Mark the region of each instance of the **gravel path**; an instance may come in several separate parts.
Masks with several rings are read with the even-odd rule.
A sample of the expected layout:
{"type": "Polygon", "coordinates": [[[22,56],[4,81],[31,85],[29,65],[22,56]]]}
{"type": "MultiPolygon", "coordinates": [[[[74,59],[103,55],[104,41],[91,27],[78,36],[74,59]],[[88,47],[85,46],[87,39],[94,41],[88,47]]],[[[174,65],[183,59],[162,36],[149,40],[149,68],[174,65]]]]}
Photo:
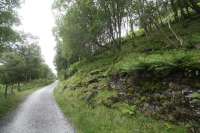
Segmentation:
{"type": "Polygon", "coordinates": [[[53,92],[56,86],[57,86],[57,82],[54,83],[39,90],[35,92],[26,99],[19,107],[16,111],[7,118],[0,127],[0,133],[75,133],[74,129],[66,119],[65,119],[63,114],[56,103],[53,96],[53,92]]]}

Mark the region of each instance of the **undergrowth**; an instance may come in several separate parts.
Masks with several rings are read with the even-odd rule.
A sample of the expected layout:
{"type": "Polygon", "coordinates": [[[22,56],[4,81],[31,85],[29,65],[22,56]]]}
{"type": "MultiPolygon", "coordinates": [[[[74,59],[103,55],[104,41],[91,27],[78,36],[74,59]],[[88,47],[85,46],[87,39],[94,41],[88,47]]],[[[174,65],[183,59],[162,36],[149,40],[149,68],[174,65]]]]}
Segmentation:
{"type": "MultiPolygon", "coordinates": [[[[164,36],[154,33],[153,32],[151,38],[146,38],[141,30],[137,34],[136,32],[137,37],[133,39],[129,36],[123,39],[123,43],[121,51],[117,53],[115,53],[109,50],[100,55],[95,56],[92,60],[82,60],[71,65],[69,69],[66,70],[66,74],[68,78],[63,80],[55,93],[55,96],[57,101],[67,117],[70,118],[80,133],[111,133],[109,132],[118,133],[182,133],[187,132],[186,128],[190,128],[190,123],[180,123],[176,125],[163,120],[156,120],[139,112],[139,111],[133,100],[134,104],[130,104],[122,99],[124,97],[123,90],[114,89],[111,85],[112,78],[117,75],[131,75],[135,73],[139,74],[140,76],[149,74],[149,80],[144,82],[142,78],[138,80],[140,84],[139,92],[150,93],[154,99],[154,93],[157,94],[161,93],[167,90],[174,89],[173,87],[169,89],[169,86],[175,84],[175,89],[179,83],[174,83],[171,81],[177,82],[179,79],[175,79],[172,75],[179,76],[180,79],[185,78],[187,78],[180,83],[187,81],[191,87],[194,87],[199,90],[200,86],[198,82],[200,78],[200,54],[199,50],[200,46],[200,38],[199,20],[197,20],[189,23],[183,28],[182,26],[174,24],[173,27],[178,35],[184,40],[183,46],[180,46],[176,40],[173,40],[173,36],[168,30],[164,29],[166,35],[174,41],[175,45],[173,46],[169,46],[164,43],[164,36]],[[173,78],[168,81],[162,80],[171,76],[173,78]]],[[[139,102],[145,103],[149,99],[144,95],[142,96],[137,96],[139,102]]],[[[130,99],[135,95],[136,95],[133,87],[125,93],[131,93],[130,99]]],[[[199,93],[195,92],[192,96],[197,100],[199,99],[199,93]]],[[[169,102],[164,97],[164,103],[173,104],[169,106],[174,106],[173,103],[169,102]]],[[[117,81],[124,80],[123,77],[118,77],[117,81]]],[[[133,83],[132,79],[131,81],[126,81],[133,83]]]]}
{"type": "MultiPolygon", "coordinates": [[[[61,108],[65,114],[72,122],[79,133],[111,133],[109,132],[116,133],[153,133],[185,133],[186,129],[180,126],[175,126],[167,122],[154,120],[150,117],[146,117],[140,113],[136,111],[134,107],[124,103],[119,103],[115,105],[114,109],[108,108],[100,104],[94,108],[89,105],[84,101],[83,92],[79,89],[74,91],[69,88],[64,91],[61,83],[58,89],[55,91],[55,96],[61,108]]],[[[96,96],[97,103],[115,94],[115,93],[111,91],[109,92],[102,92],[96,96]]]]}

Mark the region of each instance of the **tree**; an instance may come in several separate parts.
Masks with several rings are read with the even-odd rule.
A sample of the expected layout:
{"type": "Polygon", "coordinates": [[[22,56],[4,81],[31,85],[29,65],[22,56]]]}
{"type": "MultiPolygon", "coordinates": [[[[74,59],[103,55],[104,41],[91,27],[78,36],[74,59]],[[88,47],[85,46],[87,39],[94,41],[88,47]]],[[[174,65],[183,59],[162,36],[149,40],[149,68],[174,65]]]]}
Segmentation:
{"type": "Polygon", "coordinates": [[[190,18],[193,13],[199,13],[200,8],[199,4],[199,0],[55,0],[54,9],[56,13],[57,19],[57,25],[54,32],[57,42],[57,55],[55,59],[56,61],[58,71],[62,71],[67,69],[69,65],[81,60],[85,59],[89,60],[99,53],[101,53],[107,49],[111,49],[115,52],[119,52],[121,50],[123,33],[126,30],[132,34],[132,39],[133,41],[135,36],[134,32],[134,28],[135,24],[138,28],[143,29],[147,39],[149,39],[153,36],[152,32],[160,34],[162,42],[164,42],[165,46],[172,46],[177,44],[177,42],[182,45],[183,41],[177,34],[174,29],[170,25],[171,22],[180,22],[181,18],[183,20],[190,18]],[[165,34],[165,29],[172,33],[173,38],[171,38],[165,34]],[[168,29],[164,28],[162,27],[168,27],[168,29]]]}
{"type": "Polygon", "coordinates": [[[18,54],[14,52],[6,52],[8,53],[4,53],[2,57],[3,63],[3,65],[1,65],[0,70],[1,75],[0,76],[1,77],[0,80],[6,87],[5,88],[5,97],[7,96],[8,90],[8,86],[11,85],[15,84],[21,81],[22,79],[23,81],[23,76],[24,72],[23,74],[25,64],[23,63],[25,63],[22,57],[18,54]]]}
{"type": "Polygon", "coordinates": [[[127,14],[127,9],[128,9],[130,5],[130,1],[128,0],[116,0],[118,1],[112,0],[98,0],[97,3],[99,4],[100,10],[103,10],[104,15],[106,23],[106,28],[108,31],[108,32],[110,39],[115,43],[113,43],[116,48],[120,50],[121,45],[122,29],[123,20],[124,18],[127,14]]]}
{"type": "Polygon", "coordinates": [[[18,8],[19,4],[19,0],[1,0],[0,3],[0,52],[2,52],[2,50],[8,47],[15,42],[20,40],[20,36],[17,32],[13,30],[13,25],[18,24],[19,24],[19,19],[17,18],[16,11],[15,11],[17,6],[18,8]]]}
{"type": "Polygon", "coordinates": [[[41,55],[39,46],[38,46],[35,44],[28,44],[24,45],[21,45],[9,52],[4,52],[1,59],[0,72],[0,83],[4,85],[5,85],[5,97],[7,96],[8,92],[8,86],[12,86],[15,84],[19,84],[25,82],[31,81],[37,79],[53,79],[55,78],[54,75],[51,70],[44,62],[41,55]]]}

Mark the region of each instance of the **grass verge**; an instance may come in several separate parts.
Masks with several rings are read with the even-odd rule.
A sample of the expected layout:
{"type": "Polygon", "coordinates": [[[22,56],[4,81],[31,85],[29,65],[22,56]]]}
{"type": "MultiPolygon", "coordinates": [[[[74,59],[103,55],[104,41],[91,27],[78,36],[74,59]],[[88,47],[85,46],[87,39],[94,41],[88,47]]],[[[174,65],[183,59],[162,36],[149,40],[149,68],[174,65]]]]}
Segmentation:
{"type": "MultiPolygon", "coordinates": [[[[111,109],[106,107],[102,105],[99,105],[94,108],[90,106],[84,101],[84,97],[82,97],[82,90],[79,89],[75,90],[67,89],[63,91],[63,86],[61,82],[57,90],[56,88],[55,95],[56,99],[61,108],[66,116],[71,120],[77,129],[78,133],[186,133],[186,129],[184,127],[180,126],[175,126],[167,122],[155,120],[149,117],[145,117],[145,116],[138,112],[128,105],[123,103],[119,103],[115,105],[115,109],[111,109]]],[[[103,99],[103,97],[107,97],[109,92],[107,93],[102,93],[96,98],[103,99]]],[[[109,95],[112,95],[112,91],[111,94],[109,95]]]]}

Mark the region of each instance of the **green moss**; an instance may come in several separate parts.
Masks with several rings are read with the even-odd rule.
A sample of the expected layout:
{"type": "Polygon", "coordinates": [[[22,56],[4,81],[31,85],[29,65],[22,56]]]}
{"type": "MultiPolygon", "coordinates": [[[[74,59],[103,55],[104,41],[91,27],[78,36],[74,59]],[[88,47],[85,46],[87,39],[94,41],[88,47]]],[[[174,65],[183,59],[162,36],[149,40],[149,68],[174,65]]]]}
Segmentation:
{"type": "Polygon", "coordinates": [[[135,116],[139,114],[136,114],[136,110],[137,112],[136,107],[137,106],[132,105],[132,106],[125,103],[118,102],[120,103],[116,103],[113,107],[119,110],[120,111],[122,115],[129,116],[133,116],[134,115],[135,116]]]}
{"type": "Polygon", "coordinates": [[[109,102],[108,100],[109,98],[117,95],[117,92],[115,91],[102,90],[101,92],[100,90],[98,94],[95,98],[95,100],[97,104],[101,104],[102,106],[102,103],[109,102]]]}
{"type": "Polygon", "coordinates": [[[190,43],[194,44],[194,45],[198,43],[200,43],[200,34],[198,33],[194,34],[192,34],[191,37],[190,41],[192,41],[190,43]]]}
{"type": "Polygon", "coordinates": [[[194,63],[199,63],[200,53],[198,50],[189,51],[179,50],[175,50],[171,51],[164,51],[156,52],[149,54],[134,53],[126,55],[124,55],[122,59],[117,63],[114,66],[114,67],[113,71],[120,72],[127,72],[136,70],[141,68],[142,70],[145,66],[145,65],[150,68],[156,68],[157,70],[162,69],[169,69],[169,67],[177,67],[176,64],[178,60],[182,60],[183,62],[182,64],[186,66],[186,65],[190,65],[187,67],[189,67],[196,64],[194,63]],[[185,57],[189,58],[186,60],[184,60],[185,57]],[[190,62],[187,61],[189,60],[190,62]]]}
{"type": "MultiPolygon", "coordinates": [[[[153,80],[147,82],[141,81],[142,90],[140,91],[151,93],[162,91],[167,87],[160,82],[161,77],[165,77],[173,72],[181,71],[181,73],[195,76],[195,80],[199,78],[200,62],[200,51],[193,48],[200,42],[199,33],[200,19],[191,22],[183,28],[183,26],[178,24],[173,24],[172,26],[174,30],[184,41],[182,47],[166,26],[162,29],[165,33],[166,36],[152,32],[150,36],[146,38],[142,29],[136,33],[136,38],[132,39],[130,36],[123,38],[122,50],[116,53],[111,50],[104,51],[102,54],[95,56],[93,60],[83,60],[72,65],[70,67],[67,71],[69,74],[69,78],[63,82],[59,88],[55,93],[56,99],[66,115],[70,117],[79,130],[79,132],[88,133],[108,132],[119,133],[132,133],[136,132],[147,133],[171,133],[169,132],[178,133],[182,133],[186,132],[186,129],[180,126],[175,126],[165,122],[158,121],[145,117],[141,114],[137,113],[134,117],[135,111],[135,107],[122,102],[113,103],[110,100],[111,97],[116,97],[117,93],[116,91],[112,90],[108,84],[111,75],[123,73],[129,73],[141,71],[145,73],[150,72],[160,77],[153,80]],[[98,94],[92,98],[93,101],[96,106],[94,108],[87,104],[84,99],[94,91],[98,94]],[[171,39],[174,43],[170,45],[166,44],[166,37],[171,39]],[[114,104],[110,109],[103,106],[105,104],[114,104]],[[66,88],[64,92],[62,88],[66,88]]],[[[139,100],[134,101],[139,103],[147,101],[147,97],[141,96],[139,100]]],[[[195,88],[199,88],[199,83],[194,81],[194,77],[191,82],[195,88]]],[[[163,99],[163,102],[167,100],[163,99]]]]}
{"type": "MultiPolygon", "coordinates": [[[[115,105],[116,109],[110,109],[102,105],[97,106],[93,108],[86,103],[81,99],[81,94],[83,94],[82,90],[80,89],[74,90],[66,89],[63,93],[62,87],[62,83],[55,92],[55,96],[57,101],[67,118],[69,118],[72,122],[78,131],[78,133],[111,133],[109,132],[116,133],[135,133],[139,132],[146,133],[186,133],[186,129],[180,126],[175,126],[169,123],[154,120],[148,117],[143,116],[142,114],[132,115],[135,114],[135,108],[124,103],[119,103],[115,105]]],[[[100,100],[115,95],[115,93],[108,91],[101,91],[96,98],[96,100],[100,100]]]]}
{"type": "Polygon", "coordinates": [[[200,93],[193,93],[192,96],[192,98],[197,99],[199,99],[200,101],[200,93]]]}

